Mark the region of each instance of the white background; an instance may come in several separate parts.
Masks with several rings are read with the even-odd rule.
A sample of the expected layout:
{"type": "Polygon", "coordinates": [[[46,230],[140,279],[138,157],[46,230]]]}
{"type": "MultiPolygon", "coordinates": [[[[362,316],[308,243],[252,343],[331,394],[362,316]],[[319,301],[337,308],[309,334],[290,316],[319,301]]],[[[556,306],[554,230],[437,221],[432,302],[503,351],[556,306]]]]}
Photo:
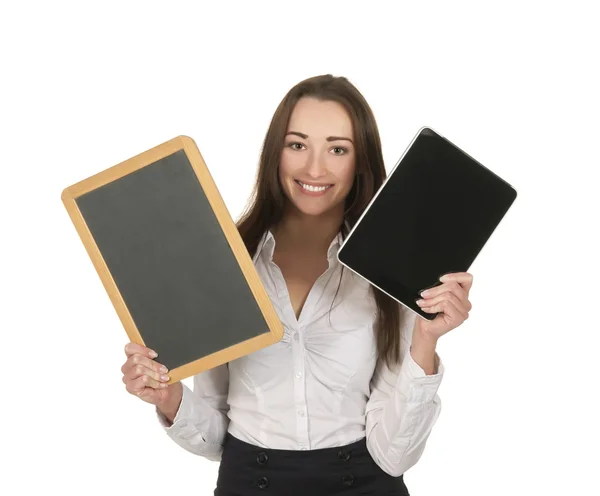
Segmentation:
{"type": "Polygon", "coordinates": [[[206,2],[14,2],[0,4],[0,91],[2,270],[1,329],[3,384],[1,399],[2,494],[122,495],[129,494],[212,494],[219,465],[179,449],[159,427],[151,406],[126,393],[120,376],[126,334],[59,198],[64,188],[183,133],[194,138],[234,219],[238,217],[251,190],[262,140],[275,107],[290,87],[306,77],[326,73],[347,76],[365,96],[378,118],[387,170],[392,168],[420,126],[429,124],[517,188],[518,199],[469,271],[474,275],[471,319],[442,339],[438,348],[448,370],[440,390],[442,412],[421,461],[404,476],[412,495],[600,494],[597,476],[600,410],[597,377],[600,200],[598,195],[599,19],[590,2],[369,2],[220,2],[217,8],[206,2]]]}

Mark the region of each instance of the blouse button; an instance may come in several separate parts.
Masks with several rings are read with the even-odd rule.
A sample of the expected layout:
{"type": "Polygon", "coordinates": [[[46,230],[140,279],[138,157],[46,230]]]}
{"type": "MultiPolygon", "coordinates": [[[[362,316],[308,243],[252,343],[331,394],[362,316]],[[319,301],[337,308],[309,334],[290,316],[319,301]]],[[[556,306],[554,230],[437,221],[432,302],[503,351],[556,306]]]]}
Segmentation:
{"type": "Polygon", "coordinates": [[[266,464],[268,460],[268,456],[266,453],[262,452],[257,456],[257,462],[262,465],[264,465],[266,464]]]}
{"type": "Polygon", "coordinates": [[[300,378],[302,377],[302,372],[298,371],[300,372],[296,372],[295,377],[299,379],[300,378]]]}

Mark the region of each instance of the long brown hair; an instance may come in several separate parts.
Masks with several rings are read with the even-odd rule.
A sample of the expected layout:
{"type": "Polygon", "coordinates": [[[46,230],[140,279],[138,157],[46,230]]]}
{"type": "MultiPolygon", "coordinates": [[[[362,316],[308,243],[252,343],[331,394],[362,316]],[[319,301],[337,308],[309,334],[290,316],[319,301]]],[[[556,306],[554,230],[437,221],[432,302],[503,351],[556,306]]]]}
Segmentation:
{"type": "MultiPolygon", "coordinates": [[[[295,85],[285,96],[276,109],[264,140],[255,185],[249,202],[237,225],[239,232],[250,254],[254,255],[265,232],[281,221],[287,199],[279,181],[279,166],[289,119],[296,104],[300,98],[308,96],[322,100],[339,102],[346,109],[353,123],[356,155],[356,174],[352,188],[345,200],[345,215],[341,230],[344,237],[349,233],[346,223],[352,228],[386,178],[379,133],[372,110],[358,89],[344,77],[336,77],[328,74],[309,78],[295,85]]],[[[382,358],[388,366],[399,363],[400,353],[400,319],[399,304],[375,287],[371,286],[378,309],[375,328],[378,357],[382,358]]]]}

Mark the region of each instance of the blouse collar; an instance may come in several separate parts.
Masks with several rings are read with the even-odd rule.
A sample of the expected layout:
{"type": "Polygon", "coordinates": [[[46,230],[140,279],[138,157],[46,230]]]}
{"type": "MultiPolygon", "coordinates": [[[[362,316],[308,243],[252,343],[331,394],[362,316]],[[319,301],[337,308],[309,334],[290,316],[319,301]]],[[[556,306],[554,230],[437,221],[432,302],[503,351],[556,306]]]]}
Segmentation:
{"type": "MultiPolygon", "coordinates": [[[[267,257],[267,260],[272,261],[275,247],[275,240],[270,228],[262,236],[257,249],[253,257],[254,264],[263,251],[267,257]]],[[[340,231],[330,244],[327,255],[329,264],[335,259],[337,252],[343,241],[342,231],[340,231]]],[[[349,230],[349,225],[346,220],[345,225],[349,230]]]]}

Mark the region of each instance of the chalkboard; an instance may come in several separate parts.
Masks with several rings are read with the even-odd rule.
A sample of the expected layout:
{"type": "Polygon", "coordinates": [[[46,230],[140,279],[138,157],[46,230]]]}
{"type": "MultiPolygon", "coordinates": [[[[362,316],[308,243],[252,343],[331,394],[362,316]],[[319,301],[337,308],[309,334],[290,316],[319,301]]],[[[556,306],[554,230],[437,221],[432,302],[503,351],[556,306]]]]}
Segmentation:
{"type": "Polygon", "coordinates": [[[130,340],[158,351],[157,360],[168,368],[172,383],[261,349],[279,341],[283,335],[283,327],[256,272],[252,260],[194,141],[186,136],[179,136],[69,187],[62,192],[61,198],[130,340]]]}

